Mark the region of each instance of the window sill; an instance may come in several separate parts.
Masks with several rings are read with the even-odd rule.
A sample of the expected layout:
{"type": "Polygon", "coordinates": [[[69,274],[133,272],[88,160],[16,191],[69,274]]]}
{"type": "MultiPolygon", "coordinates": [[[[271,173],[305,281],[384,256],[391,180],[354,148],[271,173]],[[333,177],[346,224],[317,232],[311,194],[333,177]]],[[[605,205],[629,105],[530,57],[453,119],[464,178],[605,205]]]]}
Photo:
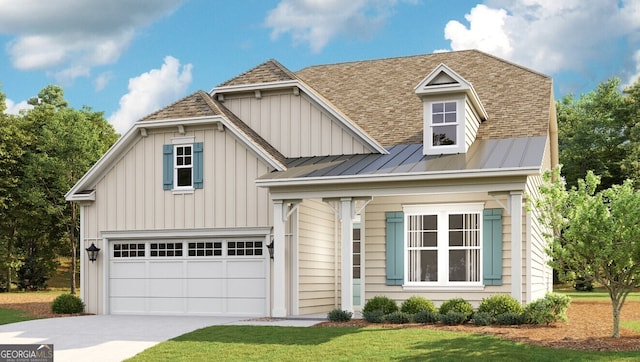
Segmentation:
{"type": "Polygon", "coordinates": [[[172,194],[176,195],[187,194],[193,194],[195,191],[195,189],[191,188],[187,189],[174,189],[172,190],[172,194]]]}
{"type": "Polygon", "coordinates": [[[421,291],[440,292],[463,291],[483,291],[486,287],[483,285],[435,285],[431,286],[421,285],[402,285],[403,290],[412,291],[421,291]]]}

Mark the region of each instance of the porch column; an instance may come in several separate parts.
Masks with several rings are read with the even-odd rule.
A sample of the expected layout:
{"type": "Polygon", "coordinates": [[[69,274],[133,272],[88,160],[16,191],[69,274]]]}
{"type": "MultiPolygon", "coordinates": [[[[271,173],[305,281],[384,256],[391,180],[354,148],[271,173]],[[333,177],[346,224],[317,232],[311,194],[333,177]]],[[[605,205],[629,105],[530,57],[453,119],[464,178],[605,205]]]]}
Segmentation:
{"type": "Polygon", "coordinates": [[[523,196],[523,192],[519,191],[514,191],[510,193],[511,225],[511,238],[512,242],[511,251],[512,275],[511,295],[522,304],[523,300],[522,295],[522,283],[523,279],[522,268],[522,247],[523,243],[522,236],[522,218],[523,196]]]}
{"type": "Polygon", "coordinates": [[[341,233],[342,252],[341,287],[341,309],[346,311],[353,312],[353,272],[352,257],[353,241],[353,203],[351,198],[340,198],[340,205],[341,233]]]}
{"type": "Polygon", "coordinates": [[[274,243],[273,262],[273,302],[271,316],[281,318],[287,316],[286,305],[286,299],[285,250],[285,221],[284,204],[283,200],[273,200],[274,243]]]}

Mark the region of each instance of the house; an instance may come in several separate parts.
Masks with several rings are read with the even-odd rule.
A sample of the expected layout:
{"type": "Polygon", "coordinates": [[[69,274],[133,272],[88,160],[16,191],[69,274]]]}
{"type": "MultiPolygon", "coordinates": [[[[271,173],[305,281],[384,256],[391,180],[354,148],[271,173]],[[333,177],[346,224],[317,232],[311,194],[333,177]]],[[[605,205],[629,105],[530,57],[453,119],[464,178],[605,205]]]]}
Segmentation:
{"type": "Polygon", "coordinates": [[[475,50],[313,66],[294,72],[272,59],[205,92],[199,91],[137,121],[67,194],[66,199],[81,204],[81,249],[94,245],[102,249],[93,263],[83,253],[81,263],[81,293],[88,312],[100,314],[140,314],[262,316],[282,317],[325,313],[333,309],[358,310],[373,296],[386,295],[400,302],[413,295],[421,295],[438,303],[459,296],[477,305],[485,297],[498,293],[510,294],[523,304],[542,296],[552,288],[552,275],[544,250],[545,244],[535,211],[526,203],[537,196],[542,173],[558,164],[557,128],[551,77],[475,50]]]}

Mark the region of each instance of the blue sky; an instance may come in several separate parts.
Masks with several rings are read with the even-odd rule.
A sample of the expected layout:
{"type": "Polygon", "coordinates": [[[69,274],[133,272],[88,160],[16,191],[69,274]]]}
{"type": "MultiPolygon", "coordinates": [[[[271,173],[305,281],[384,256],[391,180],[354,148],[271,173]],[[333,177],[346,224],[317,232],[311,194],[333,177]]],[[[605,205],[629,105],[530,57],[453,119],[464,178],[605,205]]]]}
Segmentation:
{"type": "Polygon", "coordinates": [[[238,1],[198,0],[118,0],[102,1],[80,0],[0,0],[0,52],[0,82],[7,99],[7,112],[16,113],[47,84],[60,84],[73,107],[89,106],[103,112],[121,134],[136,120],[199,89],[207,90],[273,57],[293,71],[312,65],[476,48],[554,77],[556,98],[568,93],[577,95],[592,90],[601,81],[616,76],[625,84],[632,84],[640,75],[640,0],[488,0],[484,1],[392,0],[242,0],[238,1]]]}

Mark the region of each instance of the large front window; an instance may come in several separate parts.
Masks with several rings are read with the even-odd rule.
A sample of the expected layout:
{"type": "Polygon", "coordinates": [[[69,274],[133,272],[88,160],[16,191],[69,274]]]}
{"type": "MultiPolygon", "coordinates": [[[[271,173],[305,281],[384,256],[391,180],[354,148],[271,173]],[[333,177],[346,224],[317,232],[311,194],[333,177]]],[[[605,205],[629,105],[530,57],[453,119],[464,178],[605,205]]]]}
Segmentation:
{"type": "Polygon", "coordinates": [[[405,247],[406,258],[405,269],[407,285],[441,285],[456,284],[480,285],[482,281],[481,276],[481,220],[482,204],[466,204],[462,205],[415,205],[405,207],[406,242],[405,247]]]}

